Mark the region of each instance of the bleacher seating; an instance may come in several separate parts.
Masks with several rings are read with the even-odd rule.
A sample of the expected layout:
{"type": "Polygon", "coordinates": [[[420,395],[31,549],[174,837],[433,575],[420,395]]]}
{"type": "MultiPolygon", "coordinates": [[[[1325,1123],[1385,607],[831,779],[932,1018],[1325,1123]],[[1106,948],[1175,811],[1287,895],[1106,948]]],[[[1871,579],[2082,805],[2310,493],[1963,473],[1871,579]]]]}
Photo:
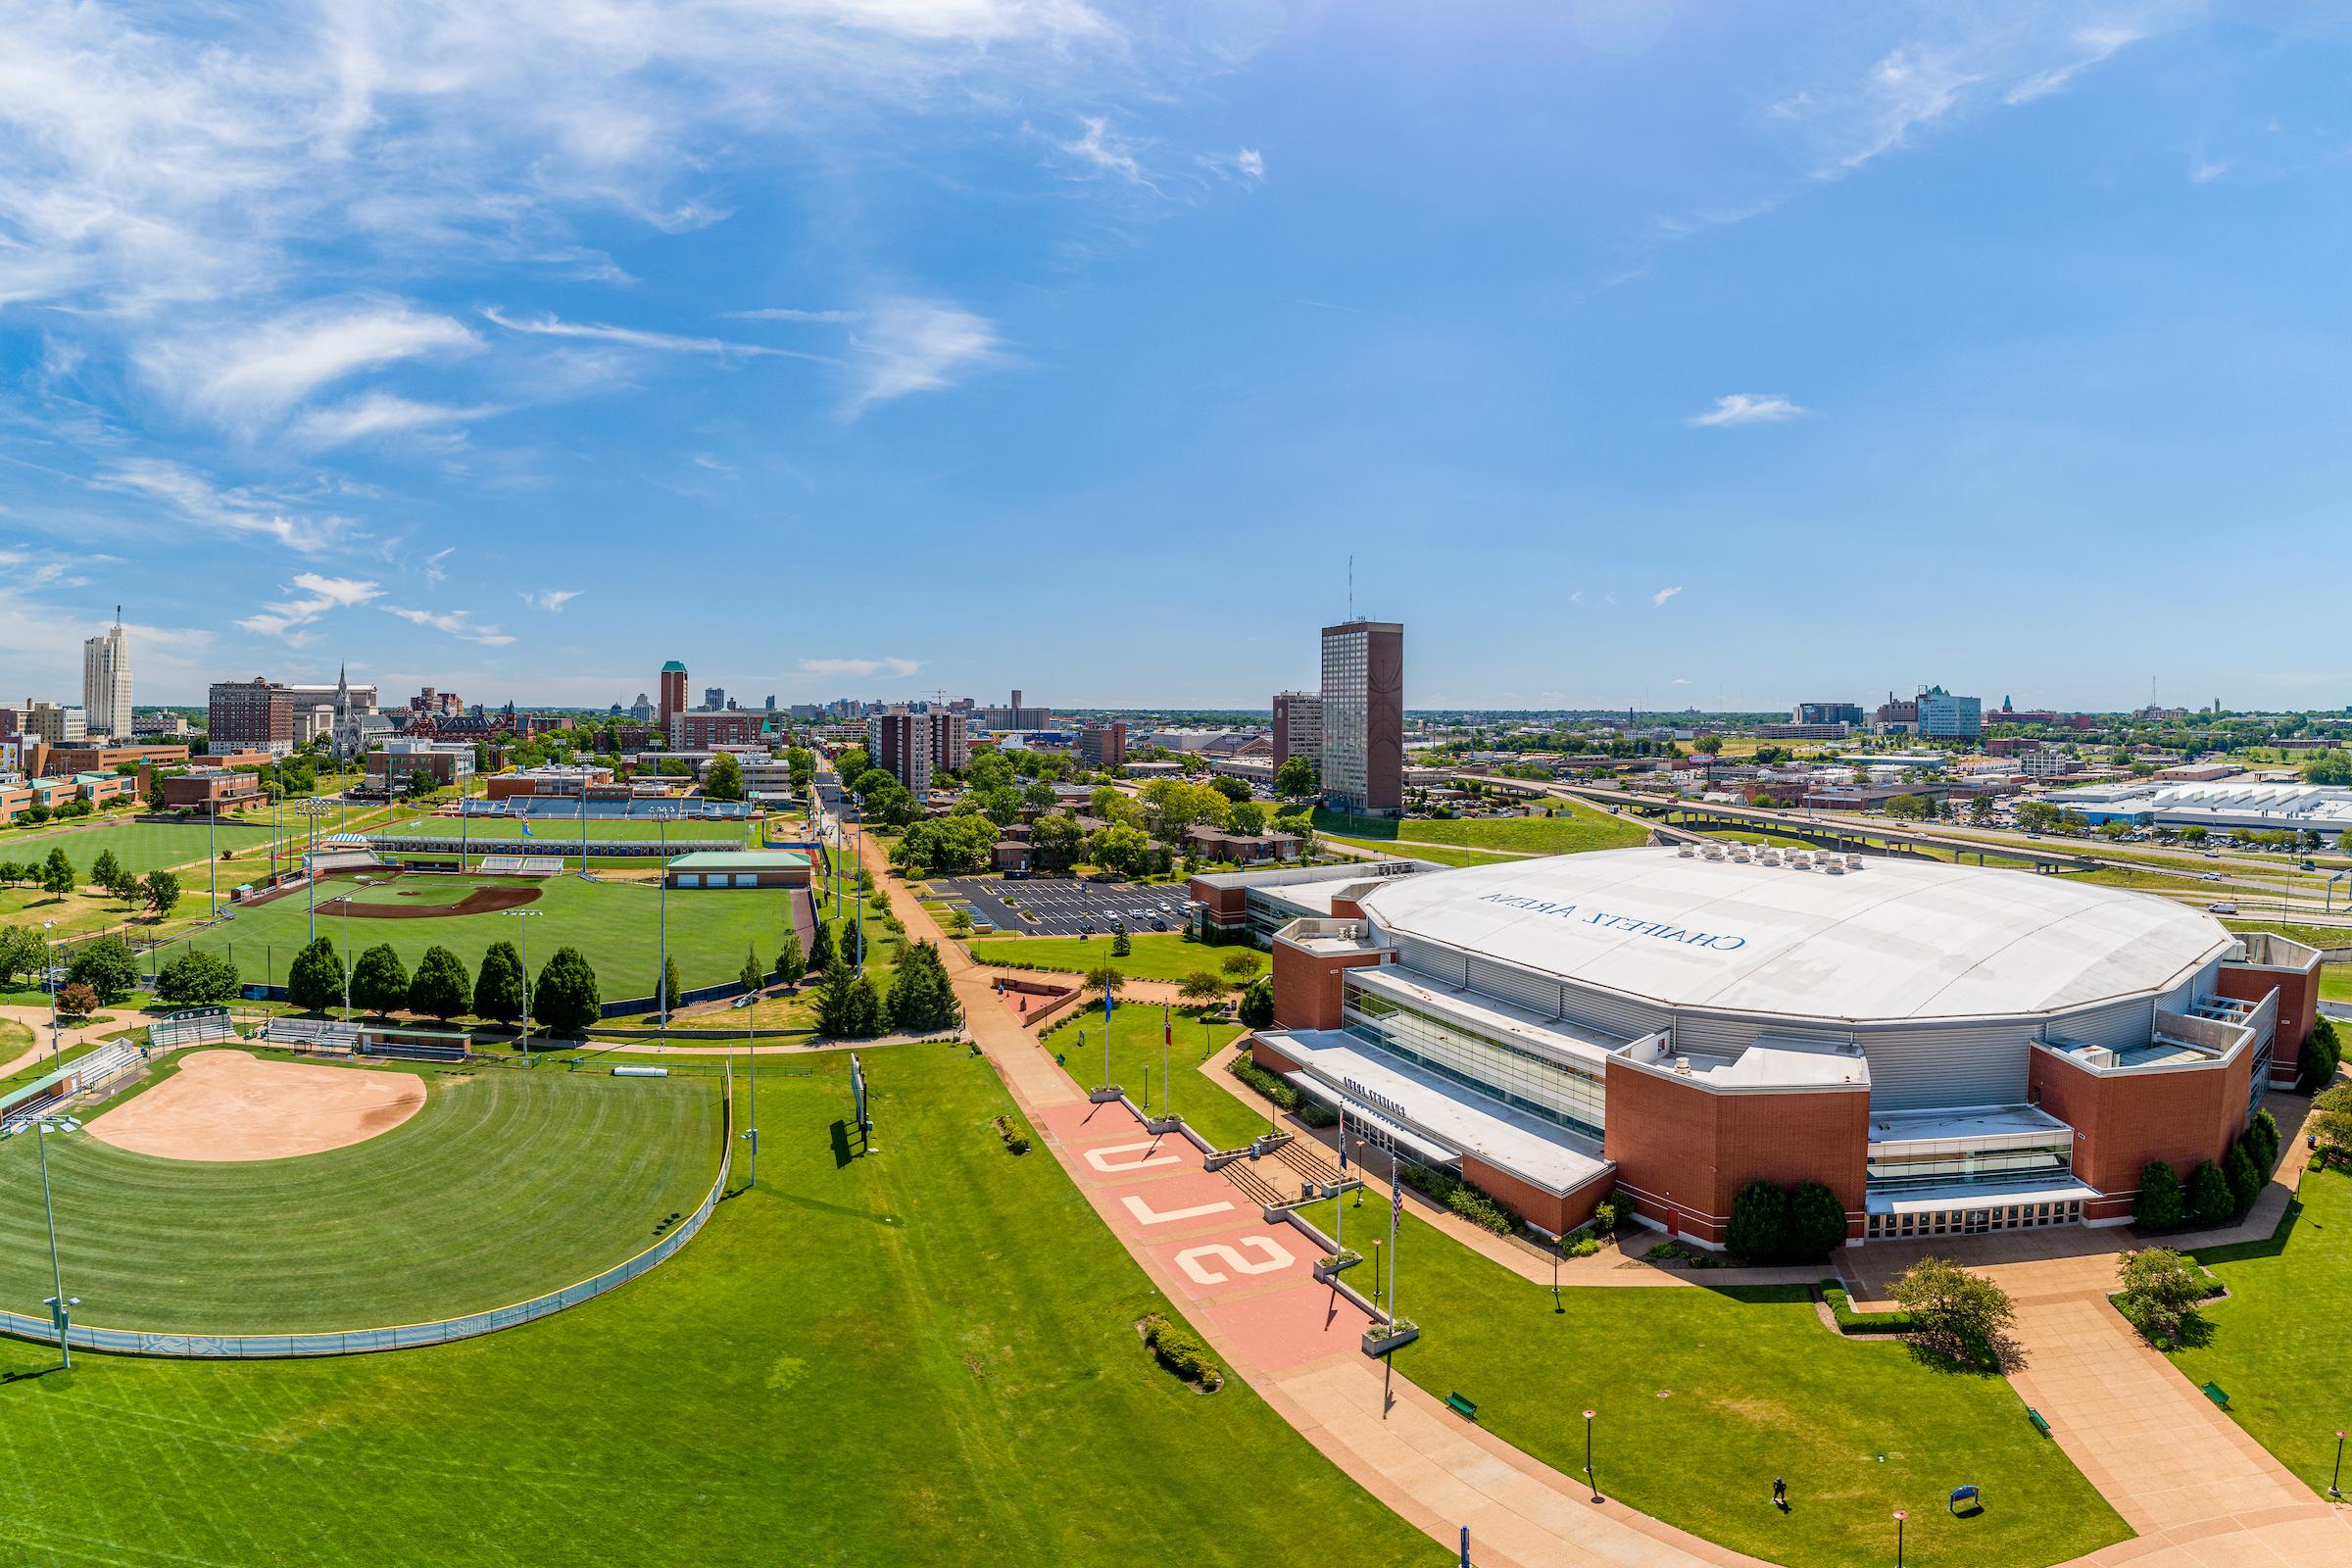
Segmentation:
{"type": "Polygon", "coordinates": [[[235,1030],[228,1010],[223,1007],[210,1007],[172,1015],[150,1024],[148,1028],[148,1044],[151,1050],[170,1049],[212,1041],[235,1038],[235,1030]]]}
{"type": "Polygon", "coordinates": [[[564,863],[562,857],[512,855],[490,855],[482,858],[477,868],[483,874],[547,877],[561,874],[564,863]]]}
{"type": "Polygon", "coordinates": [[[264,1027],[262,1038],[270,1044],[297,1050],[355,1052],[359,1041],[359,1025],[346,1021],[279,1017],[270,1019],[264,1027]]]}

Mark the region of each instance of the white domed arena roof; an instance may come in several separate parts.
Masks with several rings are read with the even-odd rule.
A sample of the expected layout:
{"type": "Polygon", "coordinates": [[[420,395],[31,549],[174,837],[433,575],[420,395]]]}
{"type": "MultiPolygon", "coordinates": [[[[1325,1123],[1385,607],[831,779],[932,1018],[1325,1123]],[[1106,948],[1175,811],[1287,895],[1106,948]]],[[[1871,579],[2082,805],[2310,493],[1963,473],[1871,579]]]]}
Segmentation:
{"type": "Polygon", "coordinates": [[[1392,879],[1359,901],[1379,927],[1558,977],[1673,1006],[1855,1021],[1980,1017],[2047,1013],[2169,990],[2229,949],[2233,939],[2215,919],[2168,901],[2050,875],[1872,857],[1842,874],[1642,848],[1552,857],[1392,879]]]}

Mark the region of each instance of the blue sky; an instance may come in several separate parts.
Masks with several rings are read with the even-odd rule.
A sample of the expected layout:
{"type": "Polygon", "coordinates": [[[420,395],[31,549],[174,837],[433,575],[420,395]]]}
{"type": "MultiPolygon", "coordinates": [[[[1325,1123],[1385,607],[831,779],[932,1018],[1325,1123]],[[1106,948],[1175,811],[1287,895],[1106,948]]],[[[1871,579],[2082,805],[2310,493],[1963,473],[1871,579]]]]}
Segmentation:
{"type": "Polygon", "coordinates": [[[1002,692],[1071,705],[1247,705],[1315,678],[1315,626],[1344,612],[1350,552],[1360,612],[1406,621],[1411,705],[1766,707],[1940,683],[2026,706],[2201,705],[2343,706],[2352,696],[2340,605],[2346,569],[2352,22],[2338,5],[1778,5],[1629,0],[1452,5],[1219,0],[1133,9],[1103,0],[490,0],[393,7],[0,4],[0,694],[77,691],[79,641],[124,602],[142,700],[196,700],[217,676],[330,677],[338,660],[396,693],[426,683],[491,702],[626,703],[668,657],[742,698],[1002,692]]]}

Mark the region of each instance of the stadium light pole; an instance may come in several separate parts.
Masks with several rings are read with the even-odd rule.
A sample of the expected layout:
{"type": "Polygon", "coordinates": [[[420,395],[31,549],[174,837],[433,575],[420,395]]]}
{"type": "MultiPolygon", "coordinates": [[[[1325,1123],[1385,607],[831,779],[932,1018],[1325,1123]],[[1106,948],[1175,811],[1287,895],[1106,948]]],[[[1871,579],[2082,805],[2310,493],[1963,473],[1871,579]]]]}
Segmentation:
{"type": "Polygon", "coordinates": [[[310,824],[309,849],[304,858],[306,879],[309,885],[309,899],[308,941],[317,940],[316,921],[316,886],[315,859],[318,849],[318,827],[319,819],[331,809],[326,803],[314,796],[305,800],[299,808],[310,824]]]}
{"type": "MultiPolygon", "coordinates": [[[[73,1118],[43,1116],[32,1119],[30,1126],[35,1135],[44,1202],[44,1209],[52,1259],[54,1295],[43,1303],[51,1307],[53,1323],[58,1332],[62,1370],[71,1371],[70,1309],[79,1303],[78,1298],[67,1298],[64,1292],[51,1186],[46,1160],[45,1140],[52,1131],[62,1134],[79,1130],[80,1123],[73,1118]]],[[[24,1129],[20,1125],[9,1136],[20,1135],[24,1129]]]]}
{"type": "MultiPolygon", "coordinates": [[[[354,899],[348,893],[343,900],[345,906],[342,914],[344,998],[343,1004],[346,1015],[350,1013],[352,1006],[351,997],[352,957],[349,924],[351,907],[354,899]]],[[[371,879],[363,876],[354,878],[355,888],[370,885],[371,879]]]]}
{"type": "Polygon", "coordinates": [[[62,1054],[58,1004],[58,981],[55,944],[51,934],[57,922],[51,919],[43,921],[44,962],[44,976],[51,999],[51,1031],[54,1067],[62,1068],[62,1054]]]}
{"type": "Polygon", "coordinates": [[[666,894],[668,889],[666,844],[666,825],[674,808],[667,807],[656,807],[651,813],[657,821],[662,846],[660,858],[661,872],[659,914],[657,990],[659,1009],[659,1024],[662,1043],[666,1046],[666,1032],[669,1015],[668,1001],[666,949],[666,894]]]}
{"type": "MultiPolygon", "coordinates": [[[[524,1004],[518,1048],[522,1053],[528,1065],[535,1069],[536,1059],[529,1051],[528,1038],[531,1021],[531,978],[527,959],[529,927],[526,922],[521,928],[521,950],[520,958],[524,991],[524,1004]]],[[[543,911],[528,909],[511,909],[504,912],[511,916],[526,919],[540,916],[543,911]]]]}
{"type": "Polygon", "coordinates": [[[217,832],[218,799],[208,791],[208,871],[210,879],[210,917],[218,920],[218,870],[217,832]]]}

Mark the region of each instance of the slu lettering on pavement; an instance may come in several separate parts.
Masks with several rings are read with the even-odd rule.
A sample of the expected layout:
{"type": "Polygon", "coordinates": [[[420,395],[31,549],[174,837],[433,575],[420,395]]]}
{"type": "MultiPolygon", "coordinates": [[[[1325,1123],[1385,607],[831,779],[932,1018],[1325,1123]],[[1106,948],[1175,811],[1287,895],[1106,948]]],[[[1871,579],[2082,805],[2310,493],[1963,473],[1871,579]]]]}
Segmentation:
{"type": "MultiPolygon", "coordinates": [[[[1745,937],[1709,934],[1664,922],[1596,910],[1581,915],[1581,923],[1716,951],[1736,951],[1745,946],[1745,937]]],[[[1505,906],[1566,918],[1579,918],[1580,906],[1498,893],[1484,896],[1480,902],[1497,903],[1505,906]]]]}

